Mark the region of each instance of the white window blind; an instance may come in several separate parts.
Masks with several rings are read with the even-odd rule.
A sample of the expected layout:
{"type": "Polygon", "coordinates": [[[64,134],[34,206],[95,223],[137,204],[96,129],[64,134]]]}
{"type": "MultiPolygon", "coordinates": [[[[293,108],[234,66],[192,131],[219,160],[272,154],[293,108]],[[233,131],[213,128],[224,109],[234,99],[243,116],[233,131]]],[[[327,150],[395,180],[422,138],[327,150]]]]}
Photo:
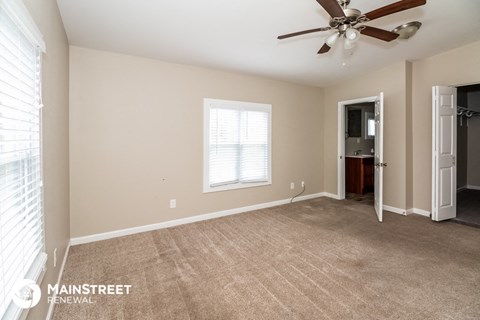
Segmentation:
{"type": "Polygon", "coordinates": [[[40,71],[41,45],[32,38],[33,33],[27,32],[26,23],[20,19],[25,13],[18,11],[18,2],[6,1],[1,0],[0,5],[0,251],[0,318],[16,319],[22,311],[13,304],[11,299],[13,288],[18,281],[26,278],[37,280],[45,263],[46,257],[44,252],[42,202],[41,137],[40,118],[41,96],[41,76],[40,71]]]}
{"type": "Polygon", "coordinates": [[[270,172],[271,159],[270,154],[271,105],[209,99],[205,99],[205,160],[204,192],[245,187],[271,183],[270,172]]]}

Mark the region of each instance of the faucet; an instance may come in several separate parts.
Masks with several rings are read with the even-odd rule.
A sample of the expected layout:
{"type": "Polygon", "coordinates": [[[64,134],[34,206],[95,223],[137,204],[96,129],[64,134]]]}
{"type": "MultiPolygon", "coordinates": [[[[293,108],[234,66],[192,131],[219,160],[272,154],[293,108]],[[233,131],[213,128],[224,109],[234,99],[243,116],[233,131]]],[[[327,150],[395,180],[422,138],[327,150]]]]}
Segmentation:
{"type": "Polygon", "coordinates": [[[354,155],[357,156],[361,154],[362,150],[356,150],[355,152],[354,150],[354,155]]]}

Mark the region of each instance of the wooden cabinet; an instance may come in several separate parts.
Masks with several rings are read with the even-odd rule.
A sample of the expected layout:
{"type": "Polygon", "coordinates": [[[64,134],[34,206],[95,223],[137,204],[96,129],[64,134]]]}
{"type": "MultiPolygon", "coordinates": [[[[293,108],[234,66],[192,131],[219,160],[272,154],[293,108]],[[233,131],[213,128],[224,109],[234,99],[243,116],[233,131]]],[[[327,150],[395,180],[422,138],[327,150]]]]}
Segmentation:
{"type": "Polygon", "coordinates": [[[374,189],[374,157],[346,157],[345,162],[346,191],[348,193],[363,194],[367,192],[372,192],[374,189]]]}

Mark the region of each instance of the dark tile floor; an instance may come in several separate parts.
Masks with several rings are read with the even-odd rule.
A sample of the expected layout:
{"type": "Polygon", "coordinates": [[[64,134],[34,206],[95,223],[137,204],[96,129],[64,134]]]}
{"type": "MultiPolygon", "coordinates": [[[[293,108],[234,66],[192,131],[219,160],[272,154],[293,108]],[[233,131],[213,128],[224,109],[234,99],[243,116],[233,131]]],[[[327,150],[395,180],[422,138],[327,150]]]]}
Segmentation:
{"type": "Polygon", "coordinates": [[[468,225],[480,228],[480,190],[465,189],[457,193],[457,217],[452,221],[459,223],[468,225]]]}

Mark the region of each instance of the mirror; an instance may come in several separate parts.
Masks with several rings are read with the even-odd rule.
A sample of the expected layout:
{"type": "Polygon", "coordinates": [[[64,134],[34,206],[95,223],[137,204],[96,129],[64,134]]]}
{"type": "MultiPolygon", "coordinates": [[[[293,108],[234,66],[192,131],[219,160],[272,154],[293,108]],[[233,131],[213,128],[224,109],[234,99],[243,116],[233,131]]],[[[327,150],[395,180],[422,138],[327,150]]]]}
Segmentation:
{"type": "Polygon", "coordinates": [[[353,108],[347,107],[347,136],[350,137],[361,137],[362,121],[362,110],[360,109],[353,108]]]}

